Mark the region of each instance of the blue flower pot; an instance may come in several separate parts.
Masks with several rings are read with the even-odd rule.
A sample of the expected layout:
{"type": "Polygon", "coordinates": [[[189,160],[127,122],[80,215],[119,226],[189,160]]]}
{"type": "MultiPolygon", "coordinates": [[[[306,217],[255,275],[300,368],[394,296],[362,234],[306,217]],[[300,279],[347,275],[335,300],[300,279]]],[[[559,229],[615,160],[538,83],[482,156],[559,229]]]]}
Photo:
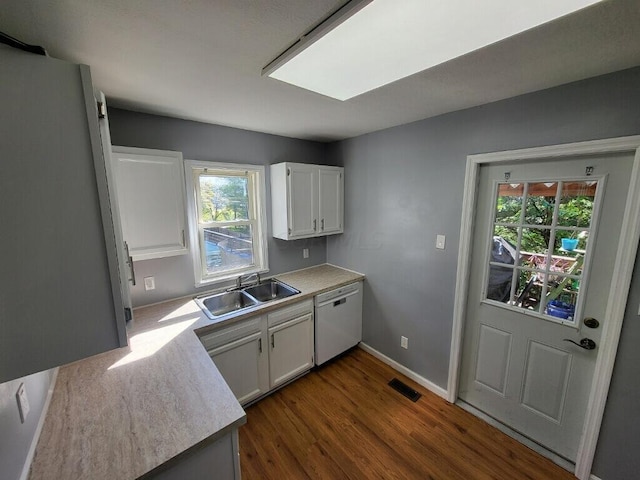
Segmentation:
{"type": "Polygon", "coordinates": [[[557,300],[552,300],[547,305],[547,314],[551,316],[564,319],[569,319],[574,317],[575,311],[575,306],[571,304],[557,300]]]}
{"type": "Polygon", "coordinates": [[[564,238],[561,239],[562,249],[563,249],[567,251],[572,251],[576,248],[578,243],[578,239],[564,238]]]}

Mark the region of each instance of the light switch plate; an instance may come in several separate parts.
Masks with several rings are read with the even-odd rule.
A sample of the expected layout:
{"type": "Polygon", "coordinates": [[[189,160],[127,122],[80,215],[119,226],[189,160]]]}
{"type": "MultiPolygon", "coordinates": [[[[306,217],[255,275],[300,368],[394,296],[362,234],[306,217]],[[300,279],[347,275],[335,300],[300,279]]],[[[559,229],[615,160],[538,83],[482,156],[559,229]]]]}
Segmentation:
{"type": "Polygon", "coordinates": [[[436,238],[436,248],[439,249],[445,249],[445,235],[437,235],[436,238]]]}
{"type": "Polygon", "coordinates": [[[24,423],[30,410],[30,408],[28,400],[24,383],[21,383],[16,394],[16,400],[17,400],[21,423],[24,423]]]}
{"type": "Polygon", "coordinates": [[[146,291],[153,290],[155,289],[155,279],[152,275],[148,277],[144,277],[144,286],[146,291]]]}
{"type": "Polygon", "coordinates": [[[304,248],[303,251],[303,258],[309,258],[309,250],[308,248],[304,248]]]}

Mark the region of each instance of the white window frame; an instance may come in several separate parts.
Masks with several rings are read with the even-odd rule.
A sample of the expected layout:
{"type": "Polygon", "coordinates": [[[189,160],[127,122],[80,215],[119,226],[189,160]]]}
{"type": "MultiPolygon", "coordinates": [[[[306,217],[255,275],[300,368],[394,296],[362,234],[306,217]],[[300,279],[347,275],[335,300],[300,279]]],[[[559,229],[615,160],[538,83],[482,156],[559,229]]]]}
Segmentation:
{"type": "Polygon", "coordinates": [[[231,280],[243,275],[256,272],[264,273],[269,271],[268,261],[265,168],[260,165],[239,164],[191,160],[185,160],[185,176],[187,196],[187,206],[190,242],[193,247],[191,250],[192,262],[194,270],[195,286],[200,287],[231,280]],[[245,172],[250,178],[251,189],[249,196],[249,215],[252,222],[253,242],[254,249],[253,254],[254,261],[252,265],[222,272],[216,275],[206,275],[204,266],[206,265],[205,256],[200,233],[202,228],[199,221],[198,195],[199,185],[195,180],[203,169],[210,170],[215,173],[236,175],[240,172],[245,172]],[[256,218],[251,218],[253,213],[256,218]]]}

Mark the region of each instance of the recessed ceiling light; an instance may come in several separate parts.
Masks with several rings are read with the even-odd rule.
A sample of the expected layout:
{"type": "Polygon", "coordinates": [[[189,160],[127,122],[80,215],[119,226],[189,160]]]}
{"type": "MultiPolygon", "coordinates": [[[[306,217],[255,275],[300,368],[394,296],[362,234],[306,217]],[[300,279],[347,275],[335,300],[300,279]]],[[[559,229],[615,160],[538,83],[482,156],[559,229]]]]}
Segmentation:
{"type": "Polygon", "coordinates": [[[432,67],[594,4],[602,0],[406,0],[354,0],[326,20],[279,57],[262,70],[264,75],[340,100],[345,100],[432,67]]]}

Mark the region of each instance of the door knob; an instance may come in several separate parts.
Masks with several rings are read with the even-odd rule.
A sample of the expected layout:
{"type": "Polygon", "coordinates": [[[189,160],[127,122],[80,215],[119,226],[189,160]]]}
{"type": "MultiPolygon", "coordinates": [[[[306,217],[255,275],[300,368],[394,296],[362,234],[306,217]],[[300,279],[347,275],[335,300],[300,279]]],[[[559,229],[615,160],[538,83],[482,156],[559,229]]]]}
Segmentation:
{"type": "Polygon", "coordinates": [[[565,341],[570,342],[586,350],[592,350],[596,348],[596,343],[592,340],[588,338],[582,338],[579,343],[574,341],[575,340],[567,339],[562,339],[565,341]]]}

